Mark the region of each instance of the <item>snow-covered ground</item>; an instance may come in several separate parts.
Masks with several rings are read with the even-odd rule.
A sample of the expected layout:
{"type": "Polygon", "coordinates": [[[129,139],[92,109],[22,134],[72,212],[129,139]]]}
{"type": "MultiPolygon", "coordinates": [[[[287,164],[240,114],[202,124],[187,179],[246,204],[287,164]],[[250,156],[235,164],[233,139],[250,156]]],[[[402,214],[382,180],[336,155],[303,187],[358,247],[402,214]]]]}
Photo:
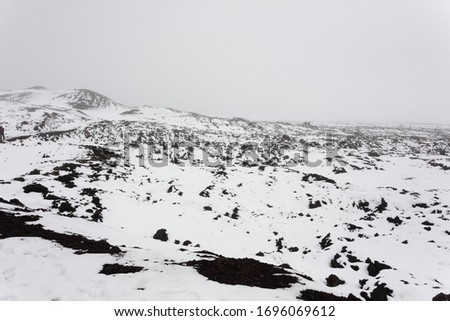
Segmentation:
{"type": "Polygon", "coordinates": [[[430,300],[439,293],[450,294],[450,157],[450,127],[425,125],[395,126],[253,122],[241,119],[214,118],[165,108],[124,106],[94,92],[86,90],[51,91],[39,88],[0,92],[0,119],[8,140],[0,146],[0,300],[283,300],[308,299],[306,290],[362,299],[430,300]],[[147,159],[150,148],[157,163],[168,160],[165,166],[153,166],[147,159]],[[100,250],[101,241],[118,250],[100,250]],[[336,152],[326,152],[327,145],[336,152]]]}

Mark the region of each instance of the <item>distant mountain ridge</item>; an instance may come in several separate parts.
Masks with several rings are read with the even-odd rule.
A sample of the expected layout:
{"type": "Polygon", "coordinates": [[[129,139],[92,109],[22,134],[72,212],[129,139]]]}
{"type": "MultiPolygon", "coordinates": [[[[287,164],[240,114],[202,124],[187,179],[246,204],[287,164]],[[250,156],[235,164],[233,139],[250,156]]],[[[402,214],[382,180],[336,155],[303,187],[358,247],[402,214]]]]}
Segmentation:
{"type": "Polygon", "coordinates": [[[85,89],[76,89],[69,93],[60,95],[56,98],[66,99],[68,102],[73,108],[82,110],[99,108],[102,109],[121,106],[111,99],[105,96],[91,90],[85,89]]]}
{"type": "Polygon", "coordinates": [[[69,106],[73,108],[82,110],[89,109],[101,109],[121,106],[122,105],[105,96],[89,89],[77,89],[71,90],[53,91],[41,86],[36,86],[21,90],[0,91],[0,100],[4,100],[39,105],[45,104],[58,106],[63,105],[69,106]]]}

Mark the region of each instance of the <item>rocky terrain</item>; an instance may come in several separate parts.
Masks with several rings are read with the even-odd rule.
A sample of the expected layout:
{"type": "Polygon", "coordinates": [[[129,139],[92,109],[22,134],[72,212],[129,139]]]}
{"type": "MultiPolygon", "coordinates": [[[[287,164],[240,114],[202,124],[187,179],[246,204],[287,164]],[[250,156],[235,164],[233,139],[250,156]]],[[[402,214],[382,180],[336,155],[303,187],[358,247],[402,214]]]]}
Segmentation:
{"type": "Polygon", "coordinates": [[[450,292],[450,125],[385,125],[254,122],[237,118],[215,118],[166,108],[125,106],[90,90],[50,91],[40,86],[24,90],[0,91],[0,122],[5,129],[7,141],[0,145],[0,300],[403,300],[446,300],[450,292]]]}

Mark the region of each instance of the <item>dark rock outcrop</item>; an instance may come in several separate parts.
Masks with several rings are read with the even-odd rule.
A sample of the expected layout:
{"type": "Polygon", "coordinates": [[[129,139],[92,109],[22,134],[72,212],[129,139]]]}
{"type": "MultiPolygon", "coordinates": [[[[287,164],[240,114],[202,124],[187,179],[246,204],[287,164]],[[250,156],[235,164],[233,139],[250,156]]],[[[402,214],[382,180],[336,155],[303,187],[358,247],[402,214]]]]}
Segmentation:
{"type": "Polygon", "coordinates": [[[154,234],[153,239],[159,240],[164,242],[168,241],[168,237],[167,230],[165,229],[160,229],[154,234]]]}
{"type": "Polygon", "coordinates": [[[221,256],[213,260],[199,260],[186,262],[181,265],[194,267],[200,274],[206,277],[210,280],[224,284],[252,286],[256,287],[273,289],[290,287],[293,284],[298,282],[298,279],[295,275],[283,268],[254,260],[249,258],[227,258],[221,256]]]}
{"type": "Polygon", "coordinates": [[[98,273],[107,275],[122,274],[135,273],[139,272],[143,270],[143,267],[137,266],[128,266],[119,264],[115,263],[117,264],[104,264],[102,270],[98,273]]]}
{"type": "Polygon", "coordinates": [[[326,283],[328,287],[334,287],[338,286],[342,284],[345,284],[345,281],[340,279],[339,277],[334,274],[330,274],[326,279],[326,283]]]}

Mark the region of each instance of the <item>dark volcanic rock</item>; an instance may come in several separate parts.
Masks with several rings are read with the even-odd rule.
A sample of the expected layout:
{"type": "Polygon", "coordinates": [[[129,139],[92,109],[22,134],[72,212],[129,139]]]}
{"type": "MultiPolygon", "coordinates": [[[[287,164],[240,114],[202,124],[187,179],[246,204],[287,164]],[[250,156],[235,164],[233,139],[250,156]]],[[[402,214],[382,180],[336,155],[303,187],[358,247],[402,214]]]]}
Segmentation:
{"type": "Polygon", "coordinates": [[[344,268],[344,266],[340,263],[337,261],[341,256],[341,255],[337,253],[332,260],[331,259],[330,266],[333,268],[344,268]]]}
{"type": "Polygon", "coordinates": [[[401,225],[403,221],[397,216],[394,218],[388,217],[387,220],[389,222],[395,224],[395,226],[397,226],[401,225]]]}
{"type": "Polygon", "coordinates": [[[17,199],[16,198],[12,199],[8,200],[10,201],[4,199],[0,197],[0,203],[3,203],[17,206],[24,207],[25,207],[25,205],[17,199]]]}
{"type": "Polygon", "coordinates": [[[280,238],[276,240],[276,243],[277,251],[281,251],[282,250],[284,246],[283,247],[283,242],[284,238],[280,238]]]}
{"type": "Polygon", "coordinates": [[[373,277],[377,276],[380,272],[381,271],[387,269],[392,269],[392,267],[386,264],[378,262],[378,261],[371,262],[369,258],[369,260],[365,262],[369,264],[367,268],[369,275],[373,277]]]}
{"type": "Polygon", "coordinates": [[[82,166],[80,164],[70,163],[63,163],[63,164],[54,168],[55,171],[64,171],[71,172],[75,171],[76,167],[77,168],[82,166]]]}
{"type": "Polygon", "coordinates": [[[65,201],[66,202],[62,202],[59,207],[59,211],[62,212],[68,212],[72,213],[75,212],[75,209],[69,202],[65,201]]]}
{"type": "Polygon", "coordinates": [[[98,273],[107,275],[122,274],[135,273],[139,272],[144,269],[142,268],[144,267],[136,266],[128,266],[117,264],[104,264],[102,270],[98,273]]]}
{"type": "Polygon", "coordinates": [[[438,167],[444,170],[450,170],[450,166],[444,165],[446,164],[439,163],[434,160],[433,160],[428,163],[428,164],[434,167],[438,167]]]}
{"type": "Polygon", "coordinates": [[[319,243],[319,244],[322,250],[324,250],[331,246],[333,244],[330,238],[330,233],[328,233],[324,238],[323,237],[319,243]]]}
{"type": "Polygon", "coordinates": [[[305,174],[302,179],[302,181],[308,182],[317,181],[321,181],[332,184],[336,184],[336,180],[335,182],[334,180],[318,174],[305,174]]]}
{"type": "Polygon", "coordinates": [[[386,301],[388,300],[388,296],[392,296],[393,292],[393,290],[387,287],[385,283],[384,283],[377,285],[375,289],[374,288],[369,297],[365,291],[361,292],[361,295],[365,300],[370,301],[386,301]]]}
{"type": "Polygon", "coordinates": [[[239,208],[237,207],[236,206],[233,210],[233,212],[231,216],[232,219],[238,219],[239,217],[238,212],[239,214],[239,208]]]}
{"type": "Polygon", "coordinates": [[[383,283],[379,285],[371,292],[371,300],[374,301],[386,301],[388,300],[388,296],[392,296],[393,290],[387,287],[385,283],[383,283]]]}
{"type": "Polygon", "coordinates": [[[308,290],[310,289],[301,291],[301,295],[296,298],[301,300],[308,301],[362,301],[351,293],[347,297],[337,296],[333,294],[319,291],[315,290],[308,290]]]}
{"type": "Polygon", "coordinates": [[[313,209],[318,208],[322,206],[321,202],[318,200],[313,202],[311,201],[310,200],[309,207],[311,209],[313,209]]]}
{"type": "Polygon", "coordinates": [[[361,230],[363,228],[361,227],[350,223],[346,223],[348,230],[352,232],[357,230],[361,230]]]}
{"type": "Polygon", "coordinates": [[[429,208],[428,204],[424,203],[415,203],[417,204],[413,204],[412,207],[415,208],[419,207],[420,208],[425,208],[423,209],[429,208]]]}
{"type": "Polygon", "coordinates": [[[168,237],[167,230],[165,229],[160,229],[154,234],[153,239],[154,239],[166,242],[167,240],[168,242],[168,237]]]}
{"type": "Polygon", "coordinates": [[[289,287],[293,284],[298,282],[298,278],[283,268],[265,263],[260,262],[256,260],[247,258],[242,259],[238,258],[233,258],[219,257],[213,260],[200,260],[183,263],[183,265],[194,267],[200,274],[206,277],[210,280],[224,284],[252,286],[272,289],[289,287]]]}
{"type": "Polygon", "coordinates": [[[36,183],[35,184],[31,184],[24,187],[23,186],[24,193],[32,193],[30,192],[40,193],[44,195],[44,196],[49,192],[48,188],[40,184],[36,183]]]}
{"type": "Polygon", "coordinates": [[[349,254],[348,253],[347,258],[350,263],[354,263],[363,262],[360,260],[355,256],[349,254]]]}
{"type": "Polygon", "coordinates": [[[359,280],[360,288],[362,289],[366,284],[368,280],[369,279],[361,279],[359,280]]]}
{"type": "Polygon", "coordinates": [[[102,213],[105,208],[103,207],[99,197],[95,195],[101,190],[98,190],[94,188],[83,188],[80,194],[81,195],[86,196],[90,196],[92,200],[92,204],[95,205],[95,209],[90,209],[89,212],[94,214],[91,217],[93,221],[98,222],[102,222],[103,220],[103,215],[102,213]]]}
{"type": "Polygon", "coordinates": [[[450,301],[450,294],[445,294],[441,292],[441,293],[438,294],[432,298],[432,301],[450,301]]]}
{"type": "Polygon", "coordinates": [[[35,169],[31,171],[27,174],[30,175],[39,175],[40,174],[40,170],[36,169],[35,169]]]}
{"type": "Polygon", "coordinates": [[[10,199],[9,204],[17,206],[24,207],[25,205],[19,200],[15,198],[14,199],[10,199]]]}
{"type": "Polygon", "coordinates": [[[78,234],[68,234],[58,233],[50,230],[44,229],[41,224],[26,224],[29,222],[34,222],[40,219],[40,217],[36,215],[18,216],[0,211],[0,239],[3,239],[13,237],[37,237],[51,241],[53,241],[65,247],[76,250],[75,254],[92,253],[97,253],[118,254],[122,252],[119,248],[110,244],[104,240],[99,241],[90,239],[78,234]]]}
{"type": "Polygon", "coordinates": [[[381,213],[387,209],[388,203],[386,202],[384,198],[383,199],[382,197],[381,202],[377,207],[376,205],[376,212],[377,210],[380,214],[381,213]]]}
{"type": "Polygon", "coordinates": [[[345,281],[340,279],[339,277],[334,274],[331,274],[326,278],[326,282],[327,286],[331,287],[335,287],[341,285],[341,284],[345,284],[345,281]]]}
{"type": "Polygon", "coordinates": [[[78,173],[74,172],[69,174],[59,176],[54,179],[62,183],[65,187],[69,188],[73,188],[76,187],[76,186],[73,181],[80,176],[78,173]]]}
{"type": "MultiPolygon", "coordinates": [[[[368,201],[362,201],[360,200],[356,206],[357,209],[362,210],[365,212],[369,212],[370,210],[369,204],[370,205],[368,201]]],[[[355,204],[354,205],[355,207],[355,204]]]]}
{"type": "Polygon", "coordinates": [[[346,173],[348,172],[344,169],[346,168],[340,167],[336,167],[334,168],[333,169],[333,173],[338,174],[346,173]]]}
{"type": "Polygon", "coordinates": [[[81,145],[87,149],[91,160],[106,163],[120,159],[120,155],[104,147],[99,146],[87,145],[81,145]]]}
{"type": "Polygon", "coordinates": [[[179,190],[175,187],[177,186],[172,185],[168,188],[167,193],[173,193],[178,191],[179,190]]]}

